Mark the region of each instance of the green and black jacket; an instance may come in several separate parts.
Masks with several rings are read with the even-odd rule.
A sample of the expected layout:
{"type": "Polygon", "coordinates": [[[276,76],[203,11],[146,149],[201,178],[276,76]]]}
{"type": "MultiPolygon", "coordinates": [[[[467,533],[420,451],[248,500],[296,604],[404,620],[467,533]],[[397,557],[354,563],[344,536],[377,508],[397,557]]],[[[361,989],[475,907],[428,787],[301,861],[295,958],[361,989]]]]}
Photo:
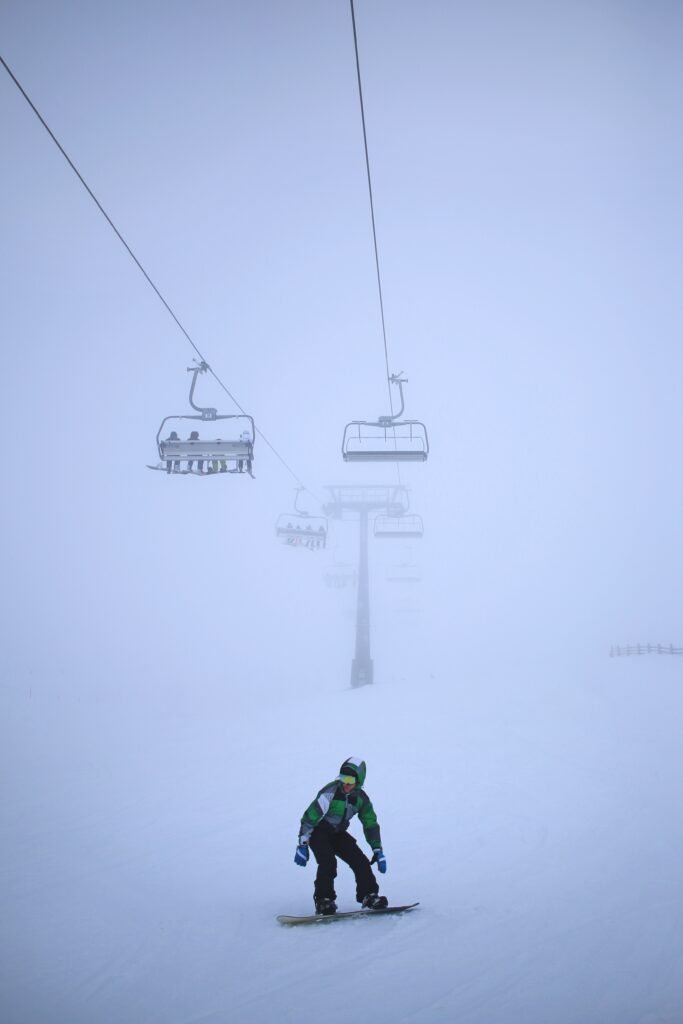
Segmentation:
{"type": "Polygon", "coordinates": [[[357,814],[362,825],[366,840],[373,850],[381,849],[380,827],[372,803],[364,790],[357,785],[348,795],[344,794],[339,780],[335,779],[324,786],[303,814],[299,839],[299,843],[307,843],[314,829],[320,826],[336,832],[346,831],[352,818],[357,814]]]}

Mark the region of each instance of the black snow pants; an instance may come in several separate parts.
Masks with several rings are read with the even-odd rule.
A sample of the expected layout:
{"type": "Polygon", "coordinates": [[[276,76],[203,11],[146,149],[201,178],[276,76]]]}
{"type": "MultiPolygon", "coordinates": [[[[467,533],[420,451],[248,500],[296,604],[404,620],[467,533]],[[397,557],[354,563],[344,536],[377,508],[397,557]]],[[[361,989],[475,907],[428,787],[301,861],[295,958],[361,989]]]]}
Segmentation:
{"type": "Polygon", "coordinates": [[[314,893],[315,897],[336,899],[334,880],[337,874],[337,856],[349,865],[354,873],[356,884],[356,899],[360,904],[365,896],[380,891],[368,859],[358,846],[355,839],[347,831],[338,832],[319,826],[312,832],[309,843],[318,865],[314,893]]]}

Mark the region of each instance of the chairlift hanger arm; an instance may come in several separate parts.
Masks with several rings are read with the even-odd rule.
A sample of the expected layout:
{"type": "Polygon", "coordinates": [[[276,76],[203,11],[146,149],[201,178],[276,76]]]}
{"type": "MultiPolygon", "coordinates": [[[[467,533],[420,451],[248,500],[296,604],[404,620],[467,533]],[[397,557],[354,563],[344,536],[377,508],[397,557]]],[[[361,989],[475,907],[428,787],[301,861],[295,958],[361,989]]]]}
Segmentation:
{"type": "Polygon", "coordinates": [[[294,504],[295,512],[299,515],[307,517],[309,515],[308,511],[304,510],[299,507],[299,499],[301,491],[305,489],[302,486],[298,486],[295,490],[295,500],[294,504]]]}
{"type": "Polygon", "coordinates": [[[393,421],[398,420],[403,415],[404,409],[403,383],[408,383],[407,379],[403,378],[402,371],[397,374],[392,374],[389,379],[391,383],[398,385],[401,403],[401,409],[389,418],[393,421]]]}
{"type": "Polygon", "coordinates": [[[203,360],[194,367],[189,367],[187,371],[193,374],[189,394],[189,405],[198,412],[202,414],[202,419],[207,420],[213,420],[218,418],[217,409],[210,407],[201,407],[196,404],[194,400],[194,393],[198,375],[205,372],[210,369],[209,365],[203,360]]]}
{"type": "Polygon", "coordinates": [[[398,385],[400,395],[401,405],[400,410],[394,414],[392,410],[391,415],[378,417],[378,425],[386,427],[399,420],[403,414],[405,405],[402,384],[409,382],[402,375],[402,371],[398,374],[392,374],[388,379],[390,385],[394,384],[398,385]]]}

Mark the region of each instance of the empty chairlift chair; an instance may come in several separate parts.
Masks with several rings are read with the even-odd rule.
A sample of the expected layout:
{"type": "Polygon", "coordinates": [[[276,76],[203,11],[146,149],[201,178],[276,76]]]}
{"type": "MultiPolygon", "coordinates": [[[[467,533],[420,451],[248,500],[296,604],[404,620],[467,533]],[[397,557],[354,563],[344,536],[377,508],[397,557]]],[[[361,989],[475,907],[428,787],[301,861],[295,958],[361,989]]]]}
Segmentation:
{"type": "Polygon", "coordinates": [[[405,514],[394,516],[380,514],[374,519],[373,530],[375,539],[395,539],[410,540],[421,539],[424,534],[424,528],[421,516],[414,514],[405,514]]]}
{"type": "Polygon", "coordinates": [[[390,567],[386,572],[385,579],[391,583],[419,583],[421,580],[421,574],[417,565],[411,561],[407,561],[390,567]]]}
{"type": "Polygon", "coordinates": [[[324,575],[325,584],[330,588],[337,590],[357,585],[357,569],[349,563],[332,562],[325,570],[324,575]]]}
{"type": "Polygon", "coordinates": [[[399,386],[401,407],[397,415],[381,416],[375,421],[352,421],[345,427],[342,445],[342,454],[345,462],[425,462],[430,451],[426,426],[421,421],[401,419],[404,411],[403,384],[408,382],[398,374],[390,376],[390,382],[399,386]]]}

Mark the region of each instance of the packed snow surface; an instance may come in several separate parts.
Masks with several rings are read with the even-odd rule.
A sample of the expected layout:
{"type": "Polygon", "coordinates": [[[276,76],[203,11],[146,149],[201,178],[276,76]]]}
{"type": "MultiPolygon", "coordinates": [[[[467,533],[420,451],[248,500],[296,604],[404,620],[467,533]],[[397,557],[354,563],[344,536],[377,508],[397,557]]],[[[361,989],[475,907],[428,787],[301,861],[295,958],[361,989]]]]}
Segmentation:
{"type": "MultiPolygon", "coordinates": [[[[683,1018],[683,825],[680,814],[680,675],[676,659],[605,659],[600,665],[479,662],[480,667],[438,678],[395,678],[357,691],[323,684],[319,691],[208,693],[184,701],[147,693],[123,699],[8,691],[4,698],[3,896],[2,1017],[5,1024],[86,1024],[298,1021],[315,1013],[331,1024],[439,1024],[679,1024],[683,1018]],[[314,867],[298,868],[292,863],[299,817],[318,789],[352,753],[368,760],[367,788],[379,815],[389,867],[381,888],[393,903],[420,900],[419,909],[405,917],[352,920],[297,930],[277,925],[277,913],[311,913],[314,867]]],[[[351,873],[341,864],[337,888],[341,909],[355,907],[351,873]]]]}
{"type": "MultiPolygon", "coordinates": [[[[0,505],[0,1024],[683,1024],[682,657],[608,657],[612,644],[683,644],[681,242],[683,238],[682,3],[413,3],[383,0],[355,4],[379,255],[375,262],[349,2],[88,3],[0,2],[2,56],[150,278],[140,273],[9,76],[0,71],[2,273],[4,498],[0,505]],[[293,864],[301,813],[349,755],[364,757],[389,867],[381,888],[391,902],[420,902],[414,913],[286,929],[276,916],[311,912],[314,869],[293,864]],[[255,418],[254,475],[172,476],[144,468],[158,461],[157,431],[190,412],[188,366],[202,354],[213,370],[198,380],[194,407],[255,418]],[[393,510],[397,479],[425,531],[416,543],[369,534],[370,635],[376,682],[350,690],[359,559],[358,518],[326,507],[340,486],[390,489],[384,512],[393,510]],[[406,374],[405,415],[429,429],[428,463],[348,465],[340,454],[345,424],[389,414],[387,372],[406,374]],[[295,508],[330,519],[325,551],[279,544],[274,524],[295,508]]],[[[340,865],[339,907],[355,908],[352,876],[340,865]]]]}

